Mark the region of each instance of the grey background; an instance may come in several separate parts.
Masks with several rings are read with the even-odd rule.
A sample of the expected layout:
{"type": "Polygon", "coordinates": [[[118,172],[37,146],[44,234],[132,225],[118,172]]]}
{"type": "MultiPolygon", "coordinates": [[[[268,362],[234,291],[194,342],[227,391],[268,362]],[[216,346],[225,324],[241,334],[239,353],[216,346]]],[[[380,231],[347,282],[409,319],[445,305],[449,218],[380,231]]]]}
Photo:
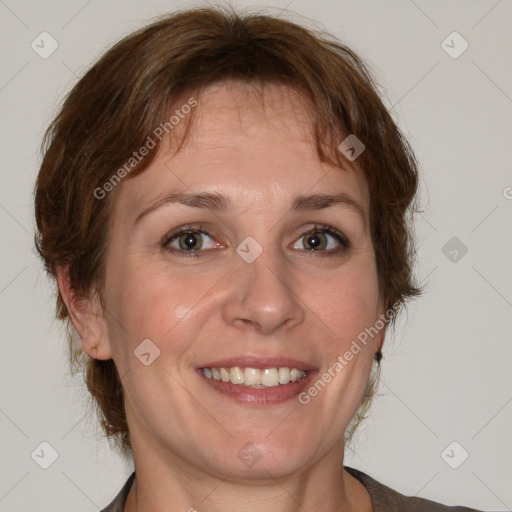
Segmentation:
{"type": "MultiPolygon", "coordinates": [[[[273,0],[269,13],[287,7],[338,36],[366,58],[382,88],[385,100],[414,147],[422,167],[422,195],[425,212],[415,220],[420,257],[417,273],[428,285],[425,295],[413,303],[384,347],[381,394],[346,457],[345,464],[362,469],[381,482],[405,494],[422,496],[449,504],[464,504],[487,510],[510,510],[512,506],[512,471],[511,300],[511,201],[512,9],[511,1],[341,1],[273,0]],[[455,30],[467,41],[470,47],[455,60],[447,54],[441,43],[455,30]],[[460,460],[463,448],[470,456],[457,470],[447,465],[460,460]],[[459,247],[444,244],[457,236],[459,247]],[[453,451],[443,451],[455,440],[458,444],[453,451]],[[468,248],[463,257],[460,242],[468,248]]],[[[106,444],[87,406],[87,394],[79,377],[67,377],[66,343],[60,325],[53,318],[54,294],[33,249],[32,189],[39,163],[38,148],[43,132],[64,95],[87,68],[113,42],[158,14],[198,3],[171,1],[28,1],[0,0],[1,56],[0,101],[1,113],[1,174],[0,215],[2,234],[0,276],[1,331],[0,388],[0,510],[35,511],[95,511],[107,505],[132,471],[106,444]],[[44,440],[58,452],[58,459],[45,471],[30,456],[44,440]],[[45,30],[59,43],[56,52],[43,60],[30,45],[45,30]]],[[[446,40],[452,52],[462,48],[459,36],[446,40]]],[[[232,5],[264,6],[243,1],[232,5]]]]}

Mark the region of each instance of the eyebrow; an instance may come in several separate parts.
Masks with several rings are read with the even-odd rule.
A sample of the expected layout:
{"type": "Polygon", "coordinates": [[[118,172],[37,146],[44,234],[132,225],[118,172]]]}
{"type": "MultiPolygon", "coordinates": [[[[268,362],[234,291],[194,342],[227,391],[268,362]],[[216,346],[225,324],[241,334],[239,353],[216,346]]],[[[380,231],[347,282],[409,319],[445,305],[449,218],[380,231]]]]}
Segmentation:
{"type": "MultiPolygon", "coordinates": [[[[218,193],[205,192],[192,194],[180,193],[170,193],[142,211],[135,220],[133,225],[139,223],[142,219],[161,207],[167,204],[177,203],[194,208],[206,209],[216,212],[224,212],[234,208],[233,202],[227,197],[218,193]]],[[[313,194],[297,196],[294,200],[290,211],[298,212],[320,210],[336,205],[340,205],[352,210],[360,215],[366,228],[368,222],[366,214],[361,205],[354,199],[346,193],[339,193],[334,195],[326,194],[313,194]]]]}

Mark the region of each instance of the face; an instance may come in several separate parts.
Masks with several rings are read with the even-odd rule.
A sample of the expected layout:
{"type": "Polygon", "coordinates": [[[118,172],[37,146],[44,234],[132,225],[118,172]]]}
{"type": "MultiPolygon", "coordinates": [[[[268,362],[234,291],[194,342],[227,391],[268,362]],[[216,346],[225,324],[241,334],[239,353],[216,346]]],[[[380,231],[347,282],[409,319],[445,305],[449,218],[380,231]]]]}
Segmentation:
{"type": "Polygon", "coordinates": [[[369,200],[366,182],[358,170],[342,169],[320,161],[315,151],[305,99],[285,86],[266,86],[262,96],[237,81],[210,86],[198,100],[195,123],[186,144],[178,153],[164,148],[148,170],[121,183],[110,224],[104,295],[107,306],[103,341],[121,374],[134,457],[155,457],[217,475],[277,477],[307,468],[323,458],[340,457],[344,432],[363,397],[379,335],[360,346],[359,352],[338,371],[332,369],[366,328],[373,326],[381,313],[374,252],[369,229],[369,200]],[[307,370],[305,381],[255,388],[205,377],[200,368],[224,365],[230,380],[240,374],[231,367],[271,368],[263,373],[268,384],[277,375],[286,380],[288,367],[307,370]],[[331,377],[310,400],[298,397],[331,369],[331,377]],[[312,195],[338,196],[337,202],[305,198],[312,195]],[[203,196],[178,203],[176,194],[203,196]]]}

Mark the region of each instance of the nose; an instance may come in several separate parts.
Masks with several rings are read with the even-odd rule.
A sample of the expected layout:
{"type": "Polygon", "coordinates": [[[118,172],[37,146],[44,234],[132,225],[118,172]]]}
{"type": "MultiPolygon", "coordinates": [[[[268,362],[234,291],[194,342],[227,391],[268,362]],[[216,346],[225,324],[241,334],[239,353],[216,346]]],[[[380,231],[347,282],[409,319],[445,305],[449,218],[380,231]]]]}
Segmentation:
{"type": "Polygon", "coordinates": [[[262,334],[271,334],[280,330],[288,330],[304,321],[305,312],[297,291],[293,286],[293,273],[291,269],[286,267],[286,262],[277,255],[265,250],[253,263],[248,263],[240,259],[230,274],[230,292],[226,297],[223,307],[223,317],[225,322],[237,328],[252,329],[262,334]]]}

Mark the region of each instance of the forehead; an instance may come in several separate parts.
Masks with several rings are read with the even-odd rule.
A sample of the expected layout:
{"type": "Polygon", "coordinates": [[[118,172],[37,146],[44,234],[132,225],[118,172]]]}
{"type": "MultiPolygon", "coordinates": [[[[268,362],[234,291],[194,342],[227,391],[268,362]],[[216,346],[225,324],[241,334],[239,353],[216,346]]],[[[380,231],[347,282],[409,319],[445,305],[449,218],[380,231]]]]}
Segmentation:
{"type": "Polygon", "coordinates": [[[168,145],[163,145],[158,156],[146,170],[123,183],[120,202],[130,204],[130,209],[135,213],[160,196],[171,191],[192,192],[208,190],[218,192],[229,191],[240,206],[250,203],[280,201],[285,194],[296,196],[307,193],[346,192],[356,197],[366,210],[368,200],[366,183],[359,170],[352,167],[340,168],[319,159],[313,133],[313,107],[307,97],[291,87],[281,84],[267,84],[260,86],[232,80],[208,86],[198,97],[192,124],[184,143],[177,152],[168,145]]]}
{"type": "Polygon", "coordinates": [[[282,137],[288,137],[311,143],[313,142],[312,127],[312,106],[310,100],[303,94],[287,85],[275,83],[255,84],[231,80],[208,86],[201,94],[198,107],[198,114],[192,135],[188,142],[192,145],[199,143],[203,144],[209,140],[224,139],[225,131],[236,132],[240,135],[246,134],[256,127],[260,128],[264,125],[267,130],[277,130],[282,137]],[[216,125],[216,130],[211,130],[212,123],[216,125]]]}

